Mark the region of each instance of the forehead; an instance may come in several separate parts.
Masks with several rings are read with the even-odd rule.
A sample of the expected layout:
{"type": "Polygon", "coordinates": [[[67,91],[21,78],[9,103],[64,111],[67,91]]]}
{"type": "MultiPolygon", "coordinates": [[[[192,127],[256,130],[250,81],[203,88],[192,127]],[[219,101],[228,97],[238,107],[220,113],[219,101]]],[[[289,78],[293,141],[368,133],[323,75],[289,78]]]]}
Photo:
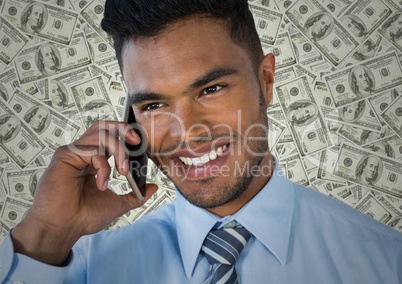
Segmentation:
{"type": "Polygon", "coordinates": [[[123,73],[129,92],[148,90],[152,87],[153,90],[162,90],[174,85],[178,86],[191,83],[196,78],[207,71],[217,67],[229,67],[238,70],[252,69],[252,65],[248,55],[245,50],[233,42],[223,22],[219,20],[197,16],[197,17],[181,21],[174,25],[169,27],[158,36],[150,38],[143,38],[128,42],[122,51],[123,73]]]}
{"type": "Polygon", "coordinates": [[[41,6],[37,5],[33,5],[32,7],[32,11],[35,12],[42,12],[43,10],[43,8],[41,6]]]}

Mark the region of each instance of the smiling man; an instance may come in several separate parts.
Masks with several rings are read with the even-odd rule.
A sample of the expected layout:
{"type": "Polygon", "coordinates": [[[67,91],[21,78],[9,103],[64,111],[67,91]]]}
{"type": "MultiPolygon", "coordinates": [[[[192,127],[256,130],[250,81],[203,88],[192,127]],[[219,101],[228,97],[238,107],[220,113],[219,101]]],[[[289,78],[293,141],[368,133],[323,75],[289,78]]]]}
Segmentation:
{"type": "MultiPolygon", "coordinates": [[[[1,281],[24,280],[31,283],[206,283],[290,283],[397,283],[402,279],[401,270],[402,259],[401,234],[340,203],[286,179],[268,149],[266,109],[272,98],[275,63],[273,55],[263,55],[247,1],[237,0],[159,1],[107,0],[102,27],[113,36],[117,57],[128,89],[133,110],[146,135],[148,155],[176,185],[178,191],[176,200],[126,227],[116,230],[97,233],[125,212],[143,204],[131,194],[119,196],[106,188],[110,170],[105,153],[114,155],[117,168],[121,174],[127,174],[128,164],[123,141],[138,145],[140,138],[126,123],[109,121],[94,123],[75,144],[57,149],[49,167],[38,182],[34,203],[23,221],[15,227],[0,249],[1,281]]],[[[148,184],[146,199],[155,192],[156,186],[148,184]]]]}

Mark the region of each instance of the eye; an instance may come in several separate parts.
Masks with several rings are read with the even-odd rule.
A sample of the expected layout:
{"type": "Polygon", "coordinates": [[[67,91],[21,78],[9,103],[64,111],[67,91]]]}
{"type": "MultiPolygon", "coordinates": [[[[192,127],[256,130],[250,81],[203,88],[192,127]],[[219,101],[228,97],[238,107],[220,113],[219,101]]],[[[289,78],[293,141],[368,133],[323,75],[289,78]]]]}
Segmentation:
{"type": "Polygon", "coordinates": [[[205,95],[207,95],[218,91],[222,89],[224,87],[220,85],[214,85],[209,87],[208,87],[204,89],[202,94],[205,95]]]}
{"type": "Polygon", "coordinates": [[[165,105],[162,103],[152,103],[144,105],[141,109],[143,111],[151,111],[162,107],[165,105]]]}

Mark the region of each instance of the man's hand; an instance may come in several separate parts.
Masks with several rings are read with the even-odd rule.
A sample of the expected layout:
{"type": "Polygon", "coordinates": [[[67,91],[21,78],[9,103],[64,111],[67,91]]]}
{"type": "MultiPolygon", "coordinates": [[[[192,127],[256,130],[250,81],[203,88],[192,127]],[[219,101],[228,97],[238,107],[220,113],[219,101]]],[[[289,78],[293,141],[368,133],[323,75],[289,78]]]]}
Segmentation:
{"type": "Polygon", "coordinates": [[[63,263],[75,242],[82,236],[100,231],[117,217],[132,209],[139,207],[157,190],[157,185],[147,185],[145,200],[140,201],[131,193],[124,195],[118,195],[107,188],[107,183],[111,170],[107,160],[113,154],[118,172],[125,176],[128,171],[128,155],[123,141],[134,145],[140,143],[140,138],[130,127],[127,123],[111,121],[99,121],[93,125],[84,133],[80,139],[69,145],[61,147],[56,151],[49,166],[38,183],[33,204],[23,221],[16,226],[12,232],[12,236],[16,252],[22,253],[45,263],[56,265],[63,263]]]}

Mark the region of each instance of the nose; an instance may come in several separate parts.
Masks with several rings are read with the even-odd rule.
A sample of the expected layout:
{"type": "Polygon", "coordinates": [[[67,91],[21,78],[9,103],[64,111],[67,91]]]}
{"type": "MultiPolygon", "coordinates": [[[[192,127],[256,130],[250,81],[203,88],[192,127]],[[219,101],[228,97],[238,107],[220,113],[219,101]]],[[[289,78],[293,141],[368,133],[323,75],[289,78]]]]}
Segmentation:
{"type": "Polygon", "coordinates": [[[189,143],[195,141],[204,141],[210,137],[211,130],[211,125],[208,120],[207,115],[204,111],[202,106],[200,106],[197,102],[193,101],[188,101],[176,105],[173,110],[171,116],[171,120],[169,132],[170,136],[185,143],[189,143]]]}

